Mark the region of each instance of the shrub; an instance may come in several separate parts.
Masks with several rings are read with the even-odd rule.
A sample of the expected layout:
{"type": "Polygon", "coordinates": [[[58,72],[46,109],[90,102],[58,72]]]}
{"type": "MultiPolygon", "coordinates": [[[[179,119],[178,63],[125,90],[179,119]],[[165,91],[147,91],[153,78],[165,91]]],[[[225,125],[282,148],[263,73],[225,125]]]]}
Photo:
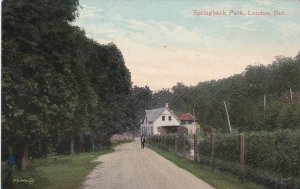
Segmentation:
{"type": "Polygon", "coordinates": [[[149,137],[148,138],[149,144],[157,146],[164,149],[168,149],[171,148],[176,149],[179,151],[183,151],[183,150],[187,151],[191,149],[190,148],[189,142],[186,137],[187,136],[182,135],[171,134],[167,135],[156,135],[149,137]],[[183,149],[184,147],[184,142],[185,144],[185,149],[183,149]]]}
{"type": "MultiPolygon", "coordinates": [[[[245,133],[245,167],[246,169],[245,176],[270,186],[273,188],[292,188],[296,185],[295,181],[299,180],[300,174],[300,130],[277,130],[279,131],[267,132],[262,131],[260,132],[255,132],[245,133]]],[[[239,134],[236,133],[232,134],[217,134],[216,139],[216,148],[215,159],[213,163],[211,161],[211,141],[209,137],[199,142],[199,152],[200,162],[213,165],[218,168],[238,174],[239,150],[239,134]]]]}

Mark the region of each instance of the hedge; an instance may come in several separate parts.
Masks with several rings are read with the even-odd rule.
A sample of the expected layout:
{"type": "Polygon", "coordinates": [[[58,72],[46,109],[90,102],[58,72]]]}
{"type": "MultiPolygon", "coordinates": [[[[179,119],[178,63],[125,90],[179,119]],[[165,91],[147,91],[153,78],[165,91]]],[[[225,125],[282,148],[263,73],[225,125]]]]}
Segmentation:
{"type": "MultiPolygon", "coordinates": [[[[245,133],[245,176],[272,187],[273,188],[294,188],[300,186],[299,180],[300,174],[300,130],[279,130],[272,132],[255,132],[245,133]]],[[[215,160],[211,163],[211,142],[209,137],[199,142],[199,155],[201,163],[209,164],[221,169],[237,174],[238,173],[239,155],[239,134],[216,134],[216,147],[215,160]]]]}
{"type": "Polygon", "coordinates": [[[190,149],[189,141],[188,140],[184,135],[170,134],[168,135],[155,135],[148,138],[148,141],[150,145],[154,145],[166,150],[171,149],[183,152],[184,151],[189,151],[190,149]]]}

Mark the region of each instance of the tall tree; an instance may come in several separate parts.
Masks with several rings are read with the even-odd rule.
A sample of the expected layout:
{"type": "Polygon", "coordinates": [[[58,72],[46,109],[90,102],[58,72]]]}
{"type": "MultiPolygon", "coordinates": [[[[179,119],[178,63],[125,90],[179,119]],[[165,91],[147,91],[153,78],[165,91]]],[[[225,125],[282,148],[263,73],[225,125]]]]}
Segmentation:
{"type": "Polygon", "coordinates": [[[48,138],[49,134],[48,129],[57,123],[53,117],[62,108],[63,99],[68,97],[66,93],[64,97],[57,90],[68,86],[68,81],[72,80],[72,74],[68,73],[67,69],[71,59],[72,53],[67,52],[72,49],[72,43],[70,35],[72,27],[67,23],[75,19],[78,1],[24,1],[5,0],[1,2],[3,7],[2,16],[2,50],[4,55],[2,61],[2,97],[3,101],[2,112],[2,130],[5,135],[2,139],[5,145],[9,146],[11,153],[18,155],[18,167],[22,169],[26,167],[26,162],[30,149],[39,144],[49,142],[48,138]]]}

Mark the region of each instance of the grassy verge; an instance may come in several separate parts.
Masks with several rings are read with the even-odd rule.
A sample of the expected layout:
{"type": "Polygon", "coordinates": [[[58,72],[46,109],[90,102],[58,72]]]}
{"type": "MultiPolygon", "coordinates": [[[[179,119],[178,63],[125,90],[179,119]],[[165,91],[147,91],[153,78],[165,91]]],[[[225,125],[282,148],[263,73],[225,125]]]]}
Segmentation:
{"type": "MultiPolygon", "coordinates": [[[[93,152],[82,153],[72,156],[54,156],[43,159],[37,159],[32,161],[29,168],[23,171],[16,171],[15,169],[12,176],[13,180],[13,186],[9,186],[6,188],[18,188],[41,189],[39,188],[50,189],[56,188],[73,189],[80,188],[86,176],[93,170],[96,165],[100,163],[93,161],[100,155],[110,153],[114,151],[112,147],[109,148],[97,150],[93,152]],[[35,181],[32,183],[32,179],[35,181]]],[[[2,169],[2,176],[5,176],[5,171],[4,173],[2,169]]]]}
{"type": "Polygon", "coordinates": [[[160,149],[156,147],[152,147],[153,150],[162,156],[176,164],[178,166],[188,171],[197,177],[208,183],[217,189],[267,189],[267,187],[248,181],[242,181],[236,176],[232,174],[226,172],[211,168],[211,167],[199,164],[192,161],[187,160],[177,156],[174,154],[160,149]]]}

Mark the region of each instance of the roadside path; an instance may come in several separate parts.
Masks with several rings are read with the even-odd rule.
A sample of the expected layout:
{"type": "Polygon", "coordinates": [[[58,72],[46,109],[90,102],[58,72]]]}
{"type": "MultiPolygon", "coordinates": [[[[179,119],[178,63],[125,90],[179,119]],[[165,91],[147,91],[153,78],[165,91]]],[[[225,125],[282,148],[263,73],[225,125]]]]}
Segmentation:
{"type": "Polygon", "coordinates": [[[118,145],[115,149],[116,151],[112,153],[100,156],[96,161],[104,162],[100,164],[87,176],[82,189],[212,189],[214,188],[185,170],[176,166],[175,164],[157,154],[157,153],[145,147],[145,149],[140,149],[140,143],[138,138],[134,142],[118,145]]]}

